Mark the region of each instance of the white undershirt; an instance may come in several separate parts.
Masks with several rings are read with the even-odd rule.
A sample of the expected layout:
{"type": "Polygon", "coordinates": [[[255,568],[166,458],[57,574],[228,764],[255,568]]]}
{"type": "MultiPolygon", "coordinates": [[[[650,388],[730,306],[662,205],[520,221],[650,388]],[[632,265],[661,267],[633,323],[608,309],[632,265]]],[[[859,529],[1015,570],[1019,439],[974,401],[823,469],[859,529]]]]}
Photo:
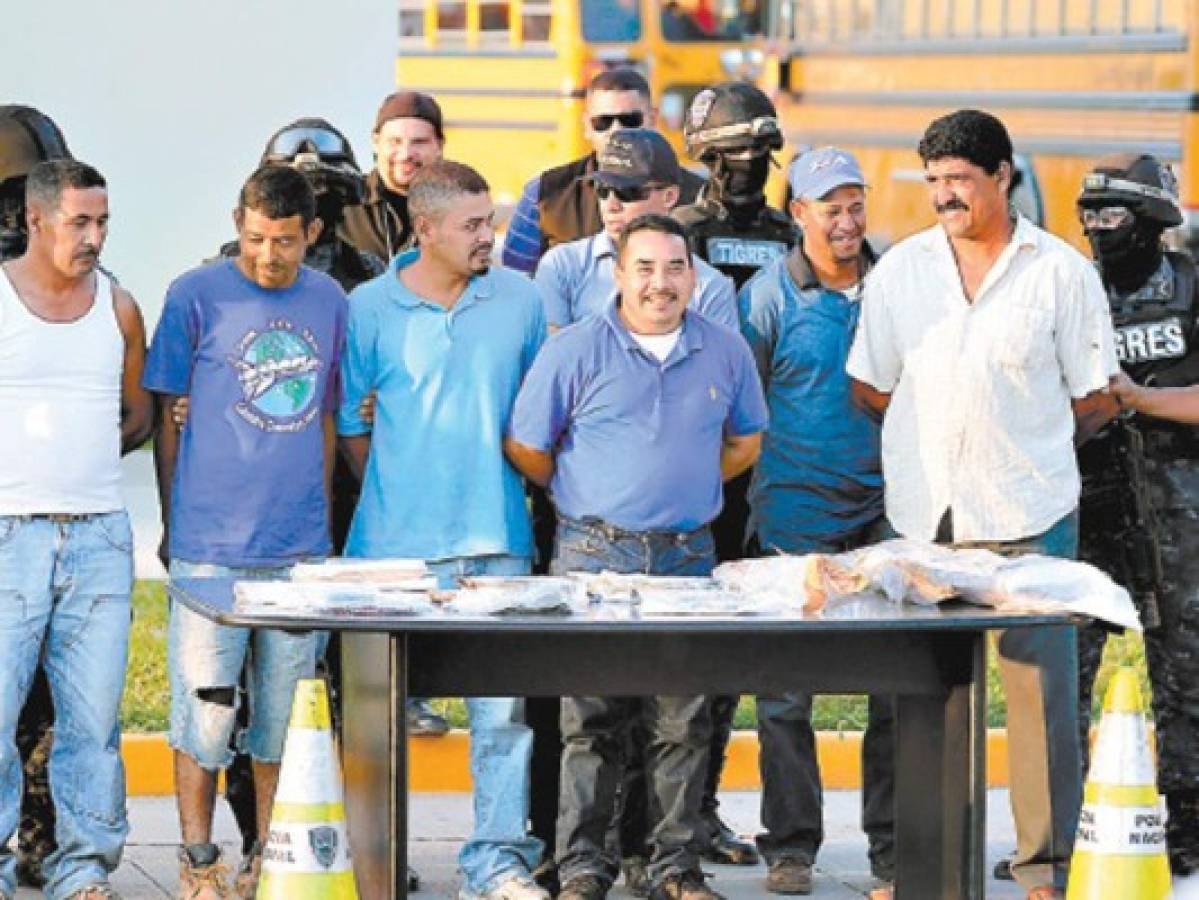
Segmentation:
{"type": "Polygon", "coordinates": [[[663,334],[641,334],[630,332],[641,348],[658,359],[659,363],[664,363],[680,339],[682,327],[680,326],[673,331],[663,334]]]}

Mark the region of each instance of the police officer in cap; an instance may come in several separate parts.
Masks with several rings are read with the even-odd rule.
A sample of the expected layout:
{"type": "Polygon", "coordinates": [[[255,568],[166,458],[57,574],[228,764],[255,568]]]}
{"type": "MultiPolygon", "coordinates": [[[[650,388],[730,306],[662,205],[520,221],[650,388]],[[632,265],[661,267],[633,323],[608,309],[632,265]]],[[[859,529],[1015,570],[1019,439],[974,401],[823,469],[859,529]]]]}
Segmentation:
{"type": "MultiPolygon", "coordinates": [[[[686,226],[695,253],[742,286],[765,265],[786,256],[800,239],[791,217],[768,205],[764,191],[774,152],[783,147],[783,136],[773,104],[762,91],[745,82],[724,82],[700,91],[692,101],[683,126],[686,153],[709,168],[710,177],[695,203],[674,209],[673,216],[686,226]]],[[[725,696],[713,698],[713,736],[703,808],[713,839],[705,854],[710,861],[739,864],[756,864],[759,857],[753,844],[739,839],[718,817],[716,793],[730,736],[737,697],[725,696]]],[[[749,472],[724,485],[724,507],[712,526],[719,561],[743,557],[749,508],[746,499],[750,476],[749,472]]]]}
{"type": "MultiPolygon", "coordinates": [[[[1105,570],[1132,592],[1143,622],[1157,736],[1158,788],[1165,796],[1168,809],[1167,840],[1171,866],[1178,875],[1199,871],[1199,651],[1199,537],[1193,514],[1199,500],[1199,434],[1193,427],[1139,415],[1119,418],[1079,450],[1083,489],[1080,511],[1080,557],[1105,570]]],[[[1124,371],[1137,384],[1174,387],[1199,384],[1199,306],[1194,265],[1188,255],[1165,250],[1161,240],[1163,230],[1182,224],[1176,182],[1170,169],[1148,154],[1124,153],[1101,159],[1086,177],[1078,203],[1079,215],[1107,291],[1115,330],[1117,355],[1124,371]]],[[[1089,729],[1093,682],[1107,633],[1094,624],[1079,631],[1080,708],[1083,729],[1089,729]]]]}
{"type": "MultiPolygon", "coordinates": [[[[16,741],[24,772],[24,783],[17,846],[17,876],[19,884],[39,888],[45,883],[40,868],[46,857],[56,849],[54,810],[49,788],[47,763],[53,739],[53,709],[48,683],[43,669],[39,665],[17,727],[16,741]]],[[[0,262],[21,256],[25,252],[28,238],[25,197],[25,178],[38,163],[54,159],[70,159],[71,155],[61,131],[50,118],[35,108],[22,105],[2,105],[0,109],[0,262]]]]}

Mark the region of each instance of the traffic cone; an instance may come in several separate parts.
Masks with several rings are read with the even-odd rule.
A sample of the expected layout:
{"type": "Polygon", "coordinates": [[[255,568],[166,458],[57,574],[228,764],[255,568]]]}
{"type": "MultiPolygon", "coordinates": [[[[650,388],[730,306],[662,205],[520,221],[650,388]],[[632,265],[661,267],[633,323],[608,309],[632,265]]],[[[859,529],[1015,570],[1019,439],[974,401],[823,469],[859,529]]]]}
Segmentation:
{"type": "Polygon", "coordinates": [[[1171,880],[1165,844],[1165,806],[1156,789],[1154,769],[1142,699],[1134,670],[1123,666],[1115,672],[1108,689],[1084,795],[1070,870],[1066,900],[1166,900],[1171,897],[1171,880]]]}
{"type": "Polygon", "coordinates": [[[262,869],[257,894],[258,900],[357,900],[358,896],[350,859],[342,787],[333,749],[328,698],[324,681],[304,678],[297,683],[268,837],[262,859],[262,869]]]}

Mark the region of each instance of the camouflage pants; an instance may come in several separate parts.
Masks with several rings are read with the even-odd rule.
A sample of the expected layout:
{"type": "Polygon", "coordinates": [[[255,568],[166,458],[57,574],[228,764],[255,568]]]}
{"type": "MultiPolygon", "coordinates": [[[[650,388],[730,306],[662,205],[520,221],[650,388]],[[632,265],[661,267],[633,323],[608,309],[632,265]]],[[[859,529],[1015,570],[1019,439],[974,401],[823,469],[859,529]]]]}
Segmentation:
{"type": "Polygon", "coordinates": [[[23,765],[24,783],[18,832],[18,876],[21,882],[33,886],[41,886],[41,865],[56,846],[54,836],[55,818],[48,774],[48,761],[53,739],[53,706],[45,671],[39,666],[17,725],[16,744],[23,765]]]}

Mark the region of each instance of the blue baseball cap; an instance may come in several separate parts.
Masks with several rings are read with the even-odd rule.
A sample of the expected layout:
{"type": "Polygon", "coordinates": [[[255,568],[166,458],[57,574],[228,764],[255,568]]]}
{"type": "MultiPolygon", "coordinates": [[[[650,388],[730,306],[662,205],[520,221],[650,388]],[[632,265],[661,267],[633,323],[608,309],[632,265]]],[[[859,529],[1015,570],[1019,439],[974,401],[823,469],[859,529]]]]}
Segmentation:
{"type": "Polygon", "coordinates": [[[825,147],[807,151],[792,162],[789,171],[789,182],[793,197],[805,199],[820,199],[839,187],[848,185],[864,187],[866,183],[858,162],[851,153],[834,147],[825,147]]]}

